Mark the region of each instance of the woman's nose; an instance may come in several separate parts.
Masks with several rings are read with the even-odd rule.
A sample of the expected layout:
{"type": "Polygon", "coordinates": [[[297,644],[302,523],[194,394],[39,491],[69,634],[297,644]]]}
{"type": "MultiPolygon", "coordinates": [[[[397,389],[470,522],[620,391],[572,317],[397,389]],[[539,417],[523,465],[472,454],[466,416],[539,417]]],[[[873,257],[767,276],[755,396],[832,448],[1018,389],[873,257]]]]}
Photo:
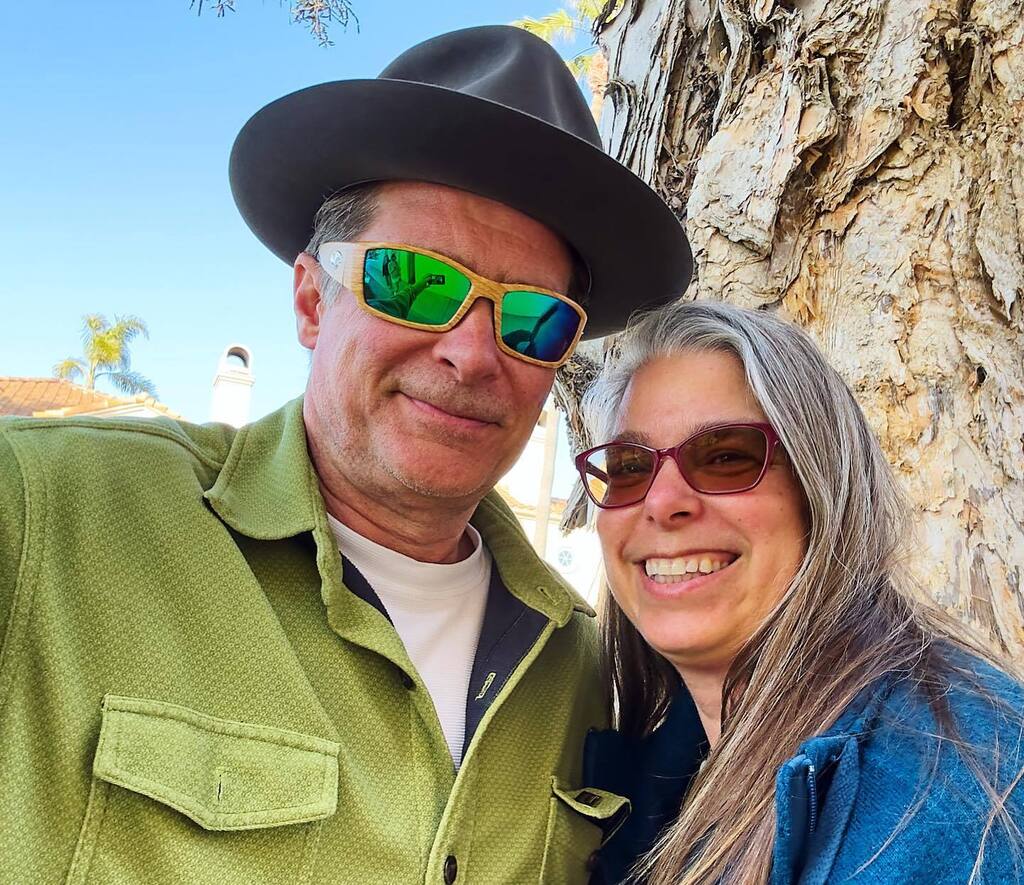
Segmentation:
{"type": "Polygon", "coordinates": [[[666,524],[688,517],[699,515],[703,508],[703,498],[687,483],[674,459],[664,456],[659,464],[652,484],[644,500],[644,507],[646,515],[655,522],[666,524]]]}

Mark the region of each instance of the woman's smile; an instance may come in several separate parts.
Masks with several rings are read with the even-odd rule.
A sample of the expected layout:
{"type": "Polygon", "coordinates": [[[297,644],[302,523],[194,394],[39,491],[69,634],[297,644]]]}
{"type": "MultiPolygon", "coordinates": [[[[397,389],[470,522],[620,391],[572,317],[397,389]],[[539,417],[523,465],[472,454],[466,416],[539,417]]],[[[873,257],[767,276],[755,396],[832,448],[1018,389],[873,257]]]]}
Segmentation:
{"type": "Polygon", "coordinates": [[[730,568],[738,558],[736,554],[715,551],[693,555],[666,557],[650,557],[637,564],[640,583],[645,592],[657,598],[671,598],[677,595],[693,593],[718,587],[721,582],[722,572],[730,568]]]}
{"type": "MultiPolygon", "coordinates": [[[[710,494],[695,491],[673,459],[662,460],[644,499],[635,504],[599,511],[598,522],[609,585],[618,603],[649,644],[671,662],[683,676],[688,666],[726,671],[735,653],[755,632],[781,598],[800,565],[805,549],[806,526],[802,493],[785,460],[772,461],[757,486],[736,493],[710,494]]],[[[623,402],[617,438],[642,438],[654,447],[674,446],[693,432],[695,425],[766,421],[763,411],[750,393],[740,364],[733,355],[721,352],[686,352],[650,361],[634,375],[623,402]]]]}

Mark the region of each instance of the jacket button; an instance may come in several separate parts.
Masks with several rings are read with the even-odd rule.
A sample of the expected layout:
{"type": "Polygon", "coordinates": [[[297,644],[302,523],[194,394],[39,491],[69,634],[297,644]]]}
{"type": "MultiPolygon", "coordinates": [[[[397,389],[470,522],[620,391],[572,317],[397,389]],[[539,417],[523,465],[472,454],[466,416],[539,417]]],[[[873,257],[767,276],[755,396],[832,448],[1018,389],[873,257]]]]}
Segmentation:
{"type": "Polygon", "coordinates": [[[449,855],[446,859],[443,866],[443,876],[445,885],[451,885],[456,881],[458,869],[457,866],[457,861],[454,855],[449,855]]]}
{"type": "Polygon", "coordinates": [[[404,687],[408,690],[413,690],[415,687],[415,682],[411,676],[403,670],[402,672],[401,679],[404,687]]]}

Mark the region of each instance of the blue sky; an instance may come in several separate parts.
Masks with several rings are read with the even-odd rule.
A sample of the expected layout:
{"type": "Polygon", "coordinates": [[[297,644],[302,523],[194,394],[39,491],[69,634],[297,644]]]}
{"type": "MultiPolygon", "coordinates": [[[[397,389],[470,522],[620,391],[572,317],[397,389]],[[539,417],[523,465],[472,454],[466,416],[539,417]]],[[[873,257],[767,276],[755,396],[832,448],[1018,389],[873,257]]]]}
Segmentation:
{"type": "Polygon", "coordinates": [[[198,18],[186,0],[61,0],[45,3],[3,3],[0,12],[0,278],[0,375],[48,376],[57,360],[80,353],[81,316],[89,312],[140,315],[152,336],[133,347],[133,367],[155,382],[161,401],[191,420],[207,420],[211,382],[219,355],[230,343],[243,343],[254,351],[253,416],[265,414],[303,390],[308,356],[295,340],[290,301],[291,270],[265,250],[240,220],[230,194],[226,171],[231,142],[246,119],[266,102],[299,88],[326,80],[374,76],[400,51],[427,37],[455,28],[541,15],[559,6],[558,0],[446,0],[434,4],[404,0],[353,0],[361,29],[333,30],[334,47],[322,49],[302,26],[290,23],[288,4],[270,0],[236,0],[237,12],[219,20],[207,10],[198,18]]]}

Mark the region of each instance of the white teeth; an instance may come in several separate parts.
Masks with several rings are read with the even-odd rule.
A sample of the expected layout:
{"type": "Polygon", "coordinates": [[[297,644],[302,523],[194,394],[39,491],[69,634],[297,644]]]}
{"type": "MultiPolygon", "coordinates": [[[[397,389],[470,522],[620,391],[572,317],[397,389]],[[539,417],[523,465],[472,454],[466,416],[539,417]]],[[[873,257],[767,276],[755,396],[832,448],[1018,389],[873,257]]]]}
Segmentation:
{"type": "Polygon", "coordinates": [[[645,568],[646,574],[658,583],[666,583],[673,580],[678,581],[691,579],[699,575],[707,575],[718,571],[728,566],[732,562],[714,559],[707,555],[699,557],[652,558],[645,560],[645,568]]]}

